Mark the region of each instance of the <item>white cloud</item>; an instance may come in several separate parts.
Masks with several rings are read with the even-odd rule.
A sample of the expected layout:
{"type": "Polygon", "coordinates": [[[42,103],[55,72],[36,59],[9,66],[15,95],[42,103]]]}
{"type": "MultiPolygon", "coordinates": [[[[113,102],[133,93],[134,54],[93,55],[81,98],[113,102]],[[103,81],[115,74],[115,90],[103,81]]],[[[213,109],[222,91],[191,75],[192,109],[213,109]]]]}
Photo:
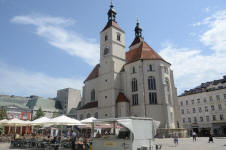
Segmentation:
{"type": "Polygon", "coordinates": [[[67,78],[62,78],[52,77],[42,73],[32,72],[27,71],[23,69],[20,69],[12,67],[0,62],[0,89],[1,93],[0,94],[4,94],[25,96],[36,95],[46,97],[55,97],[56,95],[57,90],[70,87],[72,88],[81,89],[83,82],[82,84],[83,79],[67,78]]]}
{"type": "Polygon", "coordinates": [[[201,26],[207,26],[207,29],[199,36],[200,40],[207,48],[202,50],[198,49],[184,48],[179,48],[174,45],[169,43],[162,49],[160,53],[162,57],[169,61],[172,65],[174,73],[176,85],[180,93],[188,89],[193,88],[199,85],[203,82],[210,81],[216,79],[222,78],[223,75],[226,75],[226,16],[226,11],[219,11],[211,16],[206,18],[202,21],[195,24],[194,27],[201,26]],[[208,47],[212,51],[209,53],[205,52],[208,47]]]}
{"type": "Polygon", "coordinates": [[[72,19],[68,19],[57,17],[46,16],[36,15],[25,15],[23,16],[16,16],[11,19],[12,24],[13,23],[22,24],[33,25],[37,28],[36,29],[35,33],[41,37],[46,38],[49,44],[63,50],[71,55],[76,56],[81,58],[87,63],[91,65],[94,65],[98,63],[99,53],[99,44],[94,42],[92,42],[92,40],[82,38],[80,35],[68,29],[67,27],[74,24],[75,21],[72,19]]]}

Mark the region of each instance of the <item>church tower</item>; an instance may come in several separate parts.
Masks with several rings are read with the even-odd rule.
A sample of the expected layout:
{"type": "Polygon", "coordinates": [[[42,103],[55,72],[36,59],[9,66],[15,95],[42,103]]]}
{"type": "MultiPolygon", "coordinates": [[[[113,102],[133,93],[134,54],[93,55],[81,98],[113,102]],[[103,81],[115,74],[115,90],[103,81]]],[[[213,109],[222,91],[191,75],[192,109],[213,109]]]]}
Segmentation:
{"type": "Polygon", "coordinates": [[[98,107],[100,107],[102,112],[100,112],[100,118],[116,117],[116,100],[119,93],[122,90],[121,87],[119,74],[122,69],[124,64],[125,64],[125,34],[123,30],[121,29],[117,23],[116,18],[116,14],[117,14],[112,3],[112,1],[108,13],[108,21],[106,25],[102,31],[100,33],[100,67],[99,74],[100,78],[99,101],[98,107]]]}

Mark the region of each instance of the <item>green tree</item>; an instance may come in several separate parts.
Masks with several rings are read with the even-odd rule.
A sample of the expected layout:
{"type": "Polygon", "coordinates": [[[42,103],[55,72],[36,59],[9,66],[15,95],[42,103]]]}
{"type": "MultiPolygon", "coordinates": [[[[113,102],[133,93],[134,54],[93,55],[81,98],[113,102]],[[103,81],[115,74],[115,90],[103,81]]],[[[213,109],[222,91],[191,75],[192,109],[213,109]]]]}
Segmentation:
{"type": "Polygon", "coordinates": [[[33,118],[36,119],[46,116],[45,115],[44,111],[43,113],[41,106],[36,113],[35,117],[33,118]]]}
{"type": "Polygon", "coordinates": [[[2,109],[0,113],[0,120],[7,119],[8,119],[7,113],[5,108],[3,106],[2,109]]]}

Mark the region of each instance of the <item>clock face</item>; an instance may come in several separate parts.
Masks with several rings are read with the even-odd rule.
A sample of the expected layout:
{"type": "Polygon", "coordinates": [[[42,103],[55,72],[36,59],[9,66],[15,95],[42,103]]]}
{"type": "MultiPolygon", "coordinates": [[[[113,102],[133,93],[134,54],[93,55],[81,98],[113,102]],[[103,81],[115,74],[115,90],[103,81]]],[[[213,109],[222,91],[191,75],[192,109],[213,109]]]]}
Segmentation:
{"type": "Polygon", "coordinates": [[[104,50],[104,55],[110,54],[109,53],[110,50],[109,47],[105,47],[104,50]]]}

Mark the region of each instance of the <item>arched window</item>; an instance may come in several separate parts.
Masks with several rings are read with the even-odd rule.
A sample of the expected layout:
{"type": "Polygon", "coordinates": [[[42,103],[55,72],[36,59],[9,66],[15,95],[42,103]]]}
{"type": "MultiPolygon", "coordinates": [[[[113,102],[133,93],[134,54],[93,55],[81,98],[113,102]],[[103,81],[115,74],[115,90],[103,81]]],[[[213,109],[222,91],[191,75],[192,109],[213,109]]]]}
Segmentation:
{"type": "Polygon", "coordinates": [[[95,91],[94,88],[91,92],[91,101],[95,101],[95,91]]]}
{"type": "Polygon", "coordinates": [[[165,78],[165,82],[168,93],[170,90],[169,79],[167,78],[165,78]]]}
{"type": "Polygon", "coordinates": [[[87,115],[87,118],[90,118],[91,116],[89,112],[87,115]]]}
{"type": "Polygon", "coordinates": [[[132,92],[136,92],[138,89],[137,80],[138,79],[134,78],[132,80],[132,92]]]}
{"type": "Polygon", "coordinates": [[[97,111],[94,115],[95,118],[98,118],[98,113],[97,111]]]}
{"type": "Polygon", "coordinates": [[[154,77],[152,76],[151,75],[148,79],[148,89],[151,90],[156,90],[156,82],[154,77]]]}
{"type": "Polygon", "coordinates": [[[150,63],[149,67],[149,71],[153,71],[152,65],[150,63]]]}
{"type": "Polygon", "coordinates": [[[119,33],[117,33],[117,40],[120,41],[121,41],[121,34],[119,33]]]}
{"type": "Polygon", "coordinates": [[[109,40],[108,39],[108,36],[106,34],[105,36],[105,41],[109,40]]]}
{"type": "Polygon", "coordinates": [[[134,68],[133,66],[132,71],[133,74],[136,73],[135,66],[134,68]]]}
{"type": "Polygon", "coordinates": [[[110,50],[109,47],[105,47],[104,50],[104,55],[107,55],[108,54],[110,50]]]}

